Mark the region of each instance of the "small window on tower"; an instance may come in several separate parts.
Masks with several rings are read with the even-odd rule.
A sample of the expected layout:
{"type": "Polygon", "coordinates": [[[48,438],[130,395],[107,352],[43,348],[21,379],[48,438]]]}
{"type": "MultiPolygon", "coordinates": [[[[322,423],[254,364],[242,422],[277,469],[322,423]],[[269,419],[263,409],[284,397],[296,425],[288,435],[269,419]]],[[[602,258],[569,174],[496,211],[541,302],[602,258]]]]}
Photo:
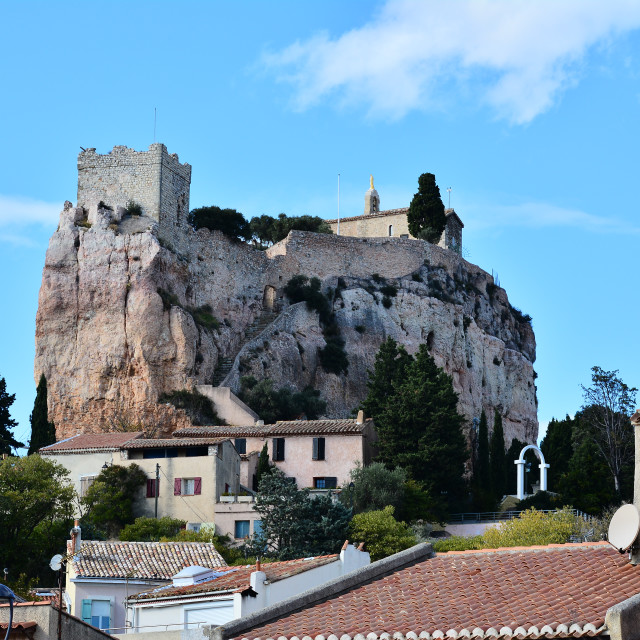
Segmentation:
{"type": "Polygon", "coordinates": [[[388,230],[388,234],[390,237],[393,236],[393,225],[389,225],[388,230]]]}

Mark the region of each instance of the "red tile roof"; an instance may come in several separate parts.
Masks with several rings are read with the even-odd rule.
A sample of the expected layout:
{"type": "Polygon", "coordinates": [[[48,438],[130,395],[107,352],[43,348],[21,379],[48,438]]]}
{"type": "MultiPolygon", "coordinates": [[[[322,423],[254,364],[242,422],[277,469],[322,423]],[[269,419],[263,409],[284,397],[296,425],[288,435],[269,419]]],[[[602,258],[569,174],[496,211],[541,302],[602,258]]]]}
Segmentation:
{"type": "Polygon", "coordinates": [[[115,542],[83,541],[80,552],[73,558],[73,569],[78,577],[130,578],[168,580],[184,568],[195,565],[213,569],[228,566],[212,543],[190,542],[115,542]]]}
{"type": "Polygon", "coordinates": [[[397,634],[396,638],[433,639],[447,637],[573,637],[600,635],[605,629],[605,615],[609,608],[640,592],[640,566],[631,566],[626,555],[620,555],[606,543],[586,543],[524,548],[474,551],[440,554],[343,592],[335,597],[245,631],[239,631],[238,638],[280,638],[334,636],[346,640],[359,634],[371,640],[397,634]]]}
{"type": "Polygon", "coordinates": [[[187,438],[147,439],[133,440],[122,445],[122,449],[138,449],[172,447],[205,446],[219,444],[229,439],[222,437],[204,437],[202,438],[187,438]]]}
{"type": "Polygon", "coordinates": [[[212,426],[190,427],[177,430],[173,434],[175,438],[211,436],[216,435],[220,437],[265,437],[283,435],[349,434],[361,434],[366,427],[374,423],[369,419],[360,424],[354,419],[339,419],[337,420],[313,420],[279,421],[271,425],[235,426],[212,426]]]}
{"type": "MultiPolygon", "coordinates": [[[[233,592],[244,591],[250,588],[250,576],[256,569],[255,564],[231,568],[222,575],[206,582],[195,585],[176,587],[169,585],[130,596],[129,601],[145,601],[161,599],[199,596],[219,592],[233,592]]],[[[266,579],[270,582],[275,582],[294,575],[337,561],[338,554],[262,564],[261,569],[266,575],[266,579]]]]}
{"type": "Polygon", "coordinates": [[[127,442],[138,439],[142,436],[142,432],[131,432],[123,433],[120,432],[116,433],[79,434],[55,443],[46,447],[41,448],[38,452],[42,455],[64,453],[71,453],[79,451],[91,451],[95,450],[108,451],[117,451],[127,442]]]}

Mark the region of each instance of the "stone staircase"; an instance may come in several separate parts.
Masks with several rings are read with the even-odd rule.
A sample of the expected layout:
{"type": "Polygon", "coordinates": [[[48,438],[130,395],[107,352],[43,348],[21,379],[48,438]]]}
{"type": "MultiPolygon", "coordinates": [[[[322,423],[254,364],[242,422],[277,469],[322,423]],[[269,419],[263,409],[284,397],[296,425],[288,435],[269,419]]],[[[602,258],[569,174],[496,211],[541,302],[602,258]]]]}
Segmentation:
{"type": "Polygon", "coordinates": [[[265,311],[253,321],[246,331],[243,339],[239,345],[233,356],[223,357],[219,359],[218,366],[213,377],[212,386],[217,387],[222,383],[232,369],[235,359],[242,348],[261,333],[274,321],[278,314],[271,311],[265,311]]]}

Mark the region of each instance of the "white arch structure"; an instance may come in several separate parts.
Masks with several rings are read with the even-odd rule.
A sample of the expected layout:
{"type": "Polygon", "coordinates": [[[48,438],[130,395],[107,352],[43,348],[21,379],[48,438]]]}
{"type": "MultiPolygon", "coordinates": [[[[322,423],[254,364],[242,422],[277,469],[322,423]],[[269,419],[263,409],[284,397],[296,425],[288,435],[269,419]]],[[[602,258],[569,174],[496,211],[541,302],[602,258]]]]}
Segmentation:
{"type": "Polygon", "coordinates": [[[540,469],[540,491],[547,491],[547,471],[550,467],[550,465],[546,464],[542,451],[535,445],[527,445],[521,450],[519,459],[513,462],[517,465],[517,498],[522,501],[525,497],[525,465],[524,454],[531,449],[535,451],[540,461],[539,467],[540,469]]]}

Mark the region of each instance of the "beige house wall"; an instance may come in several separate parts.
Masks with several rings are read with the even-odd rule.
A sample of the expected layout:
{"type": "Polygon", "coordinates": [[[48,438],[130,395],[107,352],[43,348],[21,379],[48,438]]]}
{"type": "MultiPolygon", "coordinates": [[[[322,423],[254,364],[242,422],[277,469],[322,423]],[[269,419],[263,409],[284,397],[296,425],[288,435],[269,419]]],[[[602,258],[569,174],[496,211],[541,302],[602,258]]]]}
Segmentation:
{"type": "Polygon", "coordinates": [[[240,543],[245,542],[241,539],[235,539],[235,521],[249,521],[250,525],[250,533],[252,536],[255,532],[255,521],[260,519],[260,515],[253,510],[253,503],[243,503],[235,502],[233,503],[217,503],[215,506],[215,532],[219,535],[228,535],[231,540],[236,543],[240,543]]]}
{"type": "MultiPolygon", "coordinates": [[[[340,221],[340,236],[366,237],[400,237],[403,235],[410,238],[414,238],[409,233],[406,213],[397,213],[397,214],[369,216],[363,216],[356,219],[348,219],[340,221]],[[389,229],[391,225],[391,234],[389,229]]],[[[333,233],[338,234],[337,222],[329,221],[328,223],[333,233]]]]}

